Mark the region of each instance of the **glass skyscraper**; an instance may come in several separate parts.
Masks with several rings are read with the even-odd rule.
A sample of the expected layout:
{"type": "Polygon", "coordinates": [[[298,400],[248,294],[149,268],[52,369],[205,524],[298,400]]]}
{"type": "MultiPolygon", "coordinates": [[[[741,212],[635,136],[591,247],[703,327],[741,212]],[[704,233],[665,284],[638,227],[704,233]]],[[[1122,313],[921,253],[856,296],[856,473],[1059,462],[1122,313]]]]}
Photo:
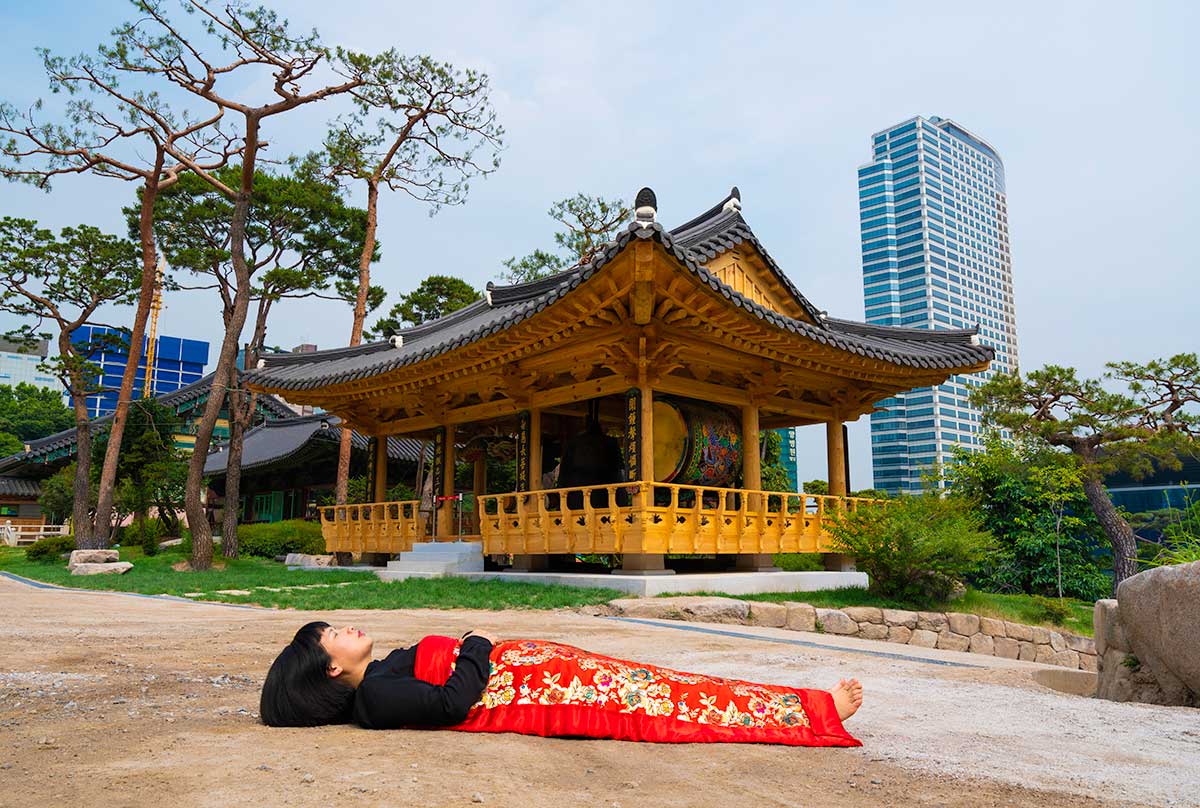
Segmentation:
{"type": "Polygon", "coordinates": [[[48,357],[48,341],[43,339],[27,345],[0,338],[0,384],[14,386],[23,383],[46,389],[61,390],[62,386],[59,380],[41,369],[40,364],[48,357]]]}
{"type": "Polygon", "coordinates": [[[871,415],[874,487],[893,493],[920,491],[924,472],[952,460],[952,447],[977,448],[981,442],[981,413],[969,404],[970,391],[997,372],[1014,372],[1018,365],[1004,170],[999,154],[981,138],[948,119],[915,117],[873,135],[873,160],[858,170],[866,322],[923,329],[957,329],[978,326],[978,339],[997,351],[989,372],[951,377],[943,384],[895,396],[878,403],[885,411],[871,415]]]}
{"type": "MultiPolygon", "coordinates": [[[[117,344],[122,341],[128,346],[128,333],[102,326],[84,325],[72,332],[71,340],[82,346],[88,360],[99,367],[100,375],[92,381],[102,391],[86,397],[87,407],[90,417],[99,417],[114,412],[123,375],[129,359],[128,349],[117,344]],[[111,346],[104,344],[104,337],[117,338],[111,346]]],[[[177,390],[202,378],[208,360],[209,342],[160,335],[157,340],[150,395],[157,396],[177,390]]],[[[143,351],[136,374],[133,398],[141,398],[145,388],[146,349],[148,338],[143,336],[143,351]]]]}

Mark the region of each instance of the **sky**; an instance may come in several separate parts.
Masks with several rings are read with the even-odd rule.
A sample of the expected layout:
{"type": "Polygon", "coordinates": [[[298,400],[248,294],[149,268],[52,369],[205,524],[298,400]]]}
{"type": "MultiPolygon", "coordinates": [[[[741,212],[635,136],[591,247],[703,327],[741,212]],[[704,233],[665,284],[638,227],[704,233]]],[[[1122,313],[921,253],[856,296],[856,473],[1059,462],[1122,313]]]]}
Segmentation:
{"type": "MultiPolygon", "coordinates": [[[[690,3],[401,3],[295,0],[275,5],[299,29],[317,28],[325,41],[368,52],[393,47],[487,72],[506,143],[499,172],[473,183],[467,204],[430,215],[403,195],[385,195],[380,204],[382,259],[371,272],[390,293],[384,310],[431,273],[458,275],[479,288],[498,277],[501,260],[552,246],[551,202],[578,192],[630,199],[645,184],[657,191],[659,221],[669,228],[708,208],[737,184],[748,223],[799,289],[830,316],[864,319],[855,170],[869,160],[871,134],[915,115],[949,117],[994,145],[1005,164],[1020,365],[1027,370],[1054,363],[1098,376],[1108,360],[1142,361],[1200,348],[1196,288],[1200,169],[1200,58],[1192,40],[1200,25],[1200,5],[1189,3],[1040,2],[923,4],[893,2],[744,4],[690,3]]],[[[65,55],[94,48],[130,11],[124,2],[0,1],[6,31],[0,54],[0,99],[25,108],[47,92],[37,46],[65,55]]],[[[0,185],[0,214],[26,216],[53,228],[85,223],[122,233],[121,208],[134,198],[131,185],[102,177],[59,180],[49,195],[26,186],[0,185]]],[[[273,311],[267,344],[341,346],[349,340],[350,310],[337,302],[284,301],[273,311]]],[[[211,341],[213,362],[221,330],[217,298],[195,292],[168,294],[159,333],[211,341]]],[[[265,132],[276,158],[316,148],[327,121],[342,110],[330,103],[272,120],[265,132]]],[[[866,417],[850,426],[851,487],[871,486],[869,429],[866,417]]],[[[826,477],[823,427],[799,430],[800,478],[826,477]]],[[[246,86],[246,98],[261,97],[262,87],[246,86]]],[[[4,331],[17,323],[0,314],[4,331]]]]}

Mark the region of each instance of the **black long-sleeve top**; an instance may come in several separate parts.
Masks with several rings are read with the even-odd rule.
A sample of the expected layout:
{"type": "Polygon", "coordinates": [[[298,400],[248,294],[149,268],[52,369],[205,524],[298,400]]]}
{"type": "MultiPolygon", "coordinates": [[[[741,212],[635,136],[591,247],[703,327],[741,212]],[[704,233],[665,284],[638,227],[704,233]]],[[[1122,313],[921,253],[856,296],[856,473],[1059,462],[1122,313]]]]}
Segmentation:
{"type": "Polygon", "coordinates": [[[454,671],[443,686],[434,685],[414,677],[416,647],[395,650],[384,659],[370,662],[354,698],[353,721],[361,726],[373,729],[426,726],[447,726],[461,723],[483,692],[489,675],[492,644],[487,638],[471,635],[461,644],[454,671]]]}

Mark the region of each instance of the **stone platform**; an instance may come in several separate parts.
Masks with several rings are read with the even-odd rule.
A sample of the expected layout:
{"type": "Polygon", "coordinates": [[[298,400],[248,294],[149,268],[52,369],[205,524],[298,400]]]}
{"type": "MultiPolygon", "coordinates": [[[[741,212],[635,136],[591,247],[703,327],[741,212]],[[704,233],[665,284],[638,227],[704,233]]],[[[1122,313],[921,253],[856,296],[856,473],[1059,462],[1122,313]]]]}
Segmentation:
{"type": "MultiPolygon", "coordinates": [[[[666,593],[712,592],[737,595],[771,592],[802,592],[852,587],[867,588],[868,576],[861,572],[806,571],[802,572],[737,572],[655,575],[648,576],[594,573],[553,572],[501,572],[451,572],[446,575],[474,580],[493,580],[590,588],[609,588],[640,597],[652,597],[666,593]]],[[[438,573],[382,569],[375,572],[378,577],[386,581],[416,578],[439,577],[438,573]]]]}

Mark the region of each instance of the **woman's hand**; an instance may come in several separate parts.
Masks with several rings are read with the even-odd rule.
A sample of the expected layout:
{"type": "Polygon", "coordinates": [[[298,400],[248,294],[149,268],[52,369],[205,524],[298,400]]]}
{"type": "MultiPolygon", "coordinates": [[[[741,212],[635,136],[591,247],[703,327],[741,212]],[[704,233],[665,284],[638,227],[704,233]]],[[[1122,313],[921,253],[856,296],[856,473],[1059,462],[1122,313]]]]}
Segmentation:
{"type": "Polygon", "coordinates": [[[482,631],[472,630],[474,631],[469,632],[468,636],[477,636],[486,639],[494,645],[499,641],[490,633],[482,631]]]}

